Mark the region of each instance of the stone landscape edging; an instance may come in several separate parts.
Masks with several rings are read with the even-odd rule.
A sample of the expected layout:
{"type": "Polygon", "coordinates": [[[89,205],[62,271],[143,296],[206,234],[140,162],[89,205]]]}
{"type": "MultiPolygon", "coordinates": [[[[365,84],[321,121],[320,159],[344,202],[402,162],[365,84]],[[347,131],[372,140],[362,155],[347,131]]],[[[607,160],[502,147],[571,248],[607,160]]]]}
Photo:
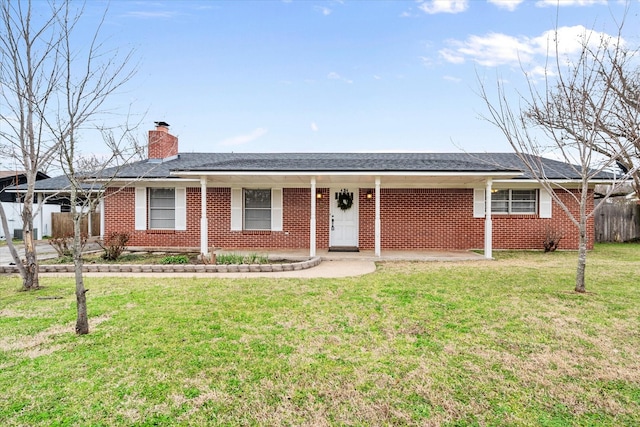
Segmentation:
{"type": "MultiPolygon", "coordinates": [[[[321,263],[321,257],[314,257],[307,260],[297,262],[270,264],[223,264],[219,265],[199,264],[90,264],[83,264],[83,273],[120,273],[124,272],[139,273],[235,273],[268,272],[298,271],[315,267],[321,263]]],[[[39,273],[74,273],[74,265],[62,264],[51,264],[49,265],[39,265],[39,273]]],[[[17,266],[0,266],[0,274],[16,274],[20,271],[17,266]]]]}

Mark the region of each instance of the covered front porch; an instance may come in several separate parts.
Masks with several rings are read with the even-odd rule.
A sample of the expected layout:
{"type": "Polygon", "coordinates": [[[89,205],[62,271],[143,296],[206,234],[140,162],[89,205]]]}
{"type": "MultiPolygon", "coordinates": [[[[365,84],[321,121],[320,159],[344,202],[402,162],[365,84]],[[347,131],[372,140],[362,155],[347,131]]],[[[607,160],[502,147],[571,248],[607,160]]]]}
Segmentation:
{"type": "MultiPolygon", "coordinates": [[[[208,253],[212,243],[209,234],[209,220],[207,212],[207,189],[213,187],[227,187],[241,194],[242,188],[280,188],[277,198],[282,204],[282,188],[308,188],[309,247],[303,251],[295,250],[297,256],[315,257],[320,256],[324,259],[369,258],[376,260],[388,259],[411,260],[448,260],[492,258],[492,234],[491,197],[494,180],[508,180],[519,174],[511,172],[460,172],[453,174],[449,172],[389,172],[377,174],[351,172],[347,173],[289,172],[239,173],[232,174],[209,171],[181,171],[173,174],[185,179],[198,179],[201,187],[200,253],[208,253]],[[483,249],[483,255],[465,251],[459,252],[433,250],[425,251],[413,245],[413,250],[394,250],[383,247],[382,232],[381,204],[385,196],[383,189],[399,189],[472,189],[481,191],[479,200],[475,199],[474,212],[479,208],[483,218],[483,244],[471,247],[483,249]],[[367,192],[362,197],[370,204],[368,229],[372,230],[373,244],[361,252],[330,252],[317,243],[319,239],[327,240],[325,234],[326,224],[319,228],[318,204],[325,204],[324,213],[330,212],[330,219],[321,217],[325,223],[329,222],[331,232],[334,228],[334,215],[337,229],[340,211],[335,209],[334,192],[338,190],[351,192],[354,203],[352,210],[356,211],[355,234],[358,235],[358,192],[367,192]],[[332,210],[326,210],[326,197],[332,205],[332,210]]],[[[239,212],[242,208],[241,202],[232,198],[232,211],[239,212]]],[[[364,249],[357,244],[348,246],[364,249]]],[[[329,248],[333,246],[329,237],[329,248]]],[[[396,217],[393,222],[400,221],[396,217]]],[[[283,227],[280,221],[278,227],[283,227]]],[[[234,221],[232,216],[232,230],[234,221]]]]}

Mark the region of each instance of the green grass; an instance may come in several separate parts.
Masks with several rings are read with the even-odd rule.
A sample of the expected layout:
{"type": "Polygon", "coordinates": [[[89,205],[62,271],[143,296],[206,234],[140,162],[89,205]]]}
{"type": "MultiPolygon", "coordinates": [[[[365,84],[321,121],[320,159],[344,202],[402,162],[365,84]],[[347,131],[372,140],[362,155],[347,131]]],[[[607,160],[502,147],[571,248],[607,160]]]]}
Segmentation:
{"type": "Polygon", "coordinates": [[[220,265],[225,264],[264,264],[269,263],[268,257],[263,255],[259,255],[254,253],[244,255],[240,254],[232,253],[224,253],[222,254],[218,254],[216,258],[216,263],[220,265]]]}
{"type": "Polygon", "coordinates": [[[189,263],[189,256],[185,255],[168,255],[170,256],[166,256],[160,260],[160,264],[185,264],[189,263]]]}
{"type": "Polygon", "coordinates": [[[43,291],[19,292],[19,279],[0,277],[0,426],[89,425],[93,426],[206,425],[276,425],[613,426],[640,425],[640,245],[606,244],[588,254],[587,294],[572,293],[576,253],[496,252],[497,260],[461,263],[382,263],[373,275],[340,279],[263,279],[85,278],[92,333],[81,337],[74,336],[75,301],[72,279],[42,277],[43,291]],[[37,299],[48,296],[63,297],[59,299],[37,299]]]}

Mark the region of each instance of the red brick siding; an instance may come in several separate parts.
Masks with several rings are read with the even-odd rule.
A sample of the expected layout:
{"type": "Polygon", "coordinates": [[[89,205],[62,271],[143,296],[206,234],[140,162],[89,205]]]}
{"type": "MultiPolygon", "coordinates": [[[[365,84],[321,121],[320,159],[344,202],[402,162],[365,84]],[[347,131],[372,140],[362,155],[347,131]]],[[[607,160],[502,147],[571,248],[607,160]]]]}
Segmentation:
{"type": "Polygon", "coordinates": [[[360,248],[364,250],[371,250],[375,248],[375,190],[371,188],[362,188],[359,192],[358,202],[359,204],[359,224],[358,229],[359,233],[358,240],[360,248]],[[373,197],[367,200],[366,195],[368,191],[371,191],[373,197]]]}
{"type": "MultiPolygon", "coordinates": [[[[573,223],[558,204],[554,200],[552,210],[552,218],[540,218],[536,215],[492,215],[493,229],[493,246],[497,249],[542,249],[545,236],[545,229],[547,225],[556,230],[561,232],[564,236],[559,245],[559,249],[577,249],[579,239],[577,226],[573,223]]],[[[575,218],[579,218],[579,206],[568,192],[556,192],[562,201],[570,210],[575,218]]],[[[595,232],[593,216],[587,223],[588,248],[593,249],[595,232]]],[[[591,212],[593,208],[593,192],[589,191],[587,212],[591,212]]]]}
{"type": "Polygon", "coordinates": [[[330,205],[331,201],[330,196],[330,188],[317,188],[316,195],[319,191],[322,195],[322,198],[316,200],[316,248],[325,249],[329,247],[330,217],[330,205]]]}
{"type": "MultiPolygon", "coordinates": [[[[381,249],[470,249],[484,247],[484,218],[473,218],[473,189],[381,189],[381,249]]],[[[308,249],[309,243],[310,188],[283,188],[283,231],[230,231],[230,188],[207,188],[208,245],[230,249],[308,249]]],[[[105,200],[105,232],[126,231],[132,234],[129,244],[133,246],[159,246],[200,247],[200,188],[187,188],[187,231],[134,230],[134,214],[135,200],[133,187],[119,190],[108,188],[105,200]]],[[[498,249],[541,249],[546,224],[550,224],[565,234],[560,249],[576,249],[578,240],[577,229],[555,202],[552,219],[542,219],[535,215],[493,215],[493,248],[498,249]]],[[[375,197],[367,200],[366,193],[374,189],[359,189],[359,247],[365,249],[374,249],[375,197]]],[[[316,247],[323,250],[329,246],[330,197],[328,188],[319,188],[322,198],[316,200],[316,247]]],[[[593,246],[594,225],[591,219],[588,224],[589,246],[593,246]]],[[[577,208],[568,194],[561,194],[562,199],[577,213],[577,208]]],[[[594,200],[590,197],[590,210],[594,200]]]]}
{"type": "MultiPolygon", "coordinates": [[[[127,232],[131,235],[128,245],[133,246],[160,246],[183,247],[199,247],[200,237],[200,188],[187,188],[187,230],[182,231],[176,230],[135,230],[135,189],[128,187],[119,189],[113,188],[107,189],[104,203],[105,207],[105,237],[112,232],[127,232]]],[[[147,210],[147,225],[149,219],[147,210]]]]}
{"type": "Polygon", "coordinates": [[[283,188],[283,231],[230,231],[231,215],[230,211],[231,201],[231,188],[208,188],[207,197],[207,214],[209,221],[209,246],[220,247],[227,249],[253,248],[258,249],[280,248],[287,249],[309,249],[310,222],[309,218],[310,206],[310,189],[300,188],[283,188]]]}
{"type": "MultiPolygon", "coordinates": [[[[483,247],[484,224],[473,217],[473,190],[465,189],[381,189],[380,211],[381,225],[381,249],[465,249],[483,247]]],[[[374,249],[375,196],[366,200],[366,190],[362,190],[360,197],[360,248],[365,249],[374,249]]]]}

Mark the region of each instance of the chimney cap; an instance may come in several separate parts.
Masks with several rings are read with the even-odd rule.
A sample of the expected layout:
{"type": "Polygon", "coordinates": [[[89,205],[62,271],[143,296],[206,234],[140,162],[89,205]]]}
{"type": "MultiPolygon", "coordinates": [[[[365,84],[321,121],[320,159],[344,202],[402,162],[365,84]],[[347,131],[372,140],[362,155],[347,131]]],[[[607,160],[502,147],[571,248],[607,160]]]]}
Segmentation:
{"type": "Polygon", "coordinates": [[[154,122],[156,126],[167,127],[171,126],[167,123],[163,121],[157,121],[155,122],[154,122]]]}

